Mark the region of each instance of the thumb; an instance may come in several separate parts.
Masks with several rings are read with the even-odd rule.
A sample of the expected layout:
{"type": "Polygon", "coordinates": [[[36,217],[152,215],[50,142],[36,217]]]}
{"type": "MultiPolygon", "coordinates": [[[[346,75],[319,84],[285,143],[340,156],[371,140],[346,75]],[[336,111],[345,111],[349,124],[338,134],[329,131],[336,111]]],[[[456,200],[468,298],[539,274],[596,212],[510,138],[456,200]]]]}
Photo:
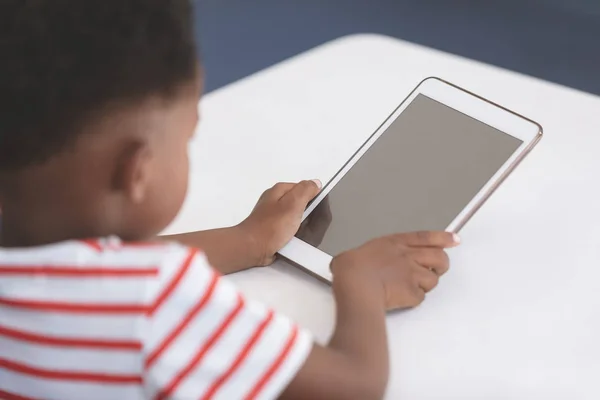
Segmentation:
{"type": "Polygon", "coordinates": [[[306,180],[308,181],[303,181],[297,184],[291,189],[283,196],[282,195],[281,201],[293,203],[292,204],[296,207],[304,209],[310,201],[316,197],[322,187],[322,183],[318,180],[306,180]]]}

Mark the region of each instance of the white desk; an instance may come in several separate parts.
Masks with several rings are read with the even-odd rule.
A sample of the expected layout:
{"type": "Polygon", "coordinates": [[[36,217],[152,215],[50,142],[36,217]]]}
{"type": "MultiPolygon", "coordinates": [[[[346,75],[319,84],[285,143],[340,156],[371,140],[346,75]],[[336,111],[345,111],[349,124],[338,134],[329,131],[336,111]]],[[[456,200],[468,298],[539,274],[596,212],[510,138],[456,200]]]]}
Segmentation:
{"type": "MultiPolygon", "coordinates": [[[[361,35],[337,40],[207,95],[202,104],[202,123],[192,148],[192,183],[186,205],[168,232],[189,231],[237,223],[247,215],[261,192],[275,182],[319,177],[326,182],[418,82],[428,76],[437,75],[537,120],[544,126],[546,135],[541,144],[481,210],[462,233],[464,245],[452,253],[453,269],[420,308],[389,317],[388,326],[391,343],[392,369],[388,399],[479,399],[600,399],[600,98],[584,93],[466,59],[381,36],[361,35]]],[[[230,277],[244,292],[283,311],[314,332],[318,340],[325,341],[333,328],[334,306],[329,288],[280,261],[273,268],[255,269],[230,277]]]]}

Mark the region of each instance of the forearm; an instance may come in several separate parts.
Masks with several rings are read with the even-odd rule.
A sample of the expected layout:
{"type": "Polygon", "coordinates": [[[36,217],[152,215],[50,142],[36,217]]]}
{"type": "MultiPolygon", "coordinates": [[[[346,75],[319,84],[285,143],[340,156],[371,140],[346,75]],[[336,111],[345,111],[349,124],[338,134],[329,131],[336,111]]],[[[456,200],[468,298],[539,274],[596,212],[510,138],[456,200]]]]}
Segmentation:
{"type": "Polygon", "coordinates": [[[256,266],[260,257],[256,255],[257,251],[254,245],[252,238],[236,226],[232,227],[216,229],[175,235],[163,236],[162,239],[166,240],[175,241],[187,246],[199,248],[205,253],[209,261],[213,267],[223,274],[227,274],[236,272],[256,266]]]}
{"type": "Polygon", "coordinates": [[[334,275],[333,288],[337,309],[336,326],[328,347],[335,350],[348,357],[351,364],[355,366],[359,375],[356,379],[366,379],[365,384],[373,390],[383,392],[386,388],[389,371],[388,348],[385,315],[384,300],[381,287],[376,287],[377,283],[342,275],[338,277],[334,275]]]}
{"type": "Polygon", "coordinates": [[[368,400],[381,399],[385,392],[388,374],[388,362],[384,307],[380,289],[360,280],[334,277],[333,288],[337,305],[337,319],[335,331],[329,343],[325,348],[315,344],[310,355],[301,370],[281,396],[281,400],[299,400],[303,399],[324,400],[368,400]]]}

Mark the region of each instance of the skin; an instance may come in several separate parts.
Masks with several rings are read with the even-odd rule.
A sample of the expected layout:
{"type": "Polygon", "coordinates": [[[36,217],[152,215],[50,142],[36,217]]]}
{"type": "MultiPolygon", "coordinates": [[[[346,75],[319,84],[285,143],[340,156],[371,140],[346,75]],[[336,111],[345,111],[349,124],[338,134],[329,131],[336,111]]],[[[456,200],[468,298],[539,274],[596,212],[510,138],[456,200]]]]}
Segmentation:
{"type": "MultiPolygon", "coordinates": [[[[0,200],[3,215],[0,244],[5,247],[27,247],[73,239],[82,239],[115,235],[127,241],[153,240],[175,217],[186,195],[189,170],[187,148],[198,121],[197,104],[202,87],[200,78],[182,86],[173,98],[152,97],[133,103],[108,105],[87,122],[75,143],[46,162],[17,171],[0,173],[0,200]]],[[[377,239],[334,258],[331,267],[333,274],[333,291],[337,306],[336,328],[327,346],[315,344],[305,364],[282,394],[281,399],[377,399],[383,397],[389,372],[385,311],[417,306],[448,269],[448,258],[443,249],[459,244],[454,235],[440,231],[394,235],[377,239]]],[[[299,183],[279,183],[264,193],[249,217],[237,226],[168,237],[190,246],[203,248],[212,264],[221,272],[228,273],[272,263],[277,251],[287,243],[300,227],[302,214],[308,203],[321,190],[319,181],[304,181],[299,183]]],[[[302,226],[317,235],[320,228],[302,226]]]]}

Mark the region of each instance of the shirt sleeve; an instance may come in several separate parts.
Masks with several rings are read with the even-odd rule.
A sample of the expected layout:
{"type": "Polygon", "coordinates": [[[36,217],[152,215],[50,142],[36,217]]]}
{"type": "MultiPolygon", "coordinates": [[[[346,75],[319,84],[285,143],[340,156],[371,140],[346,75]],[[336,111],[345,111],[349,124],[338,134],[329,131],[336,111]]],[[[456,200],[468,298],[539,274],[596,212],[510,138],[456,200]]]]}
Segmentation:
{"type": "Polygon", "coordinates": [[[148,399],[196,400],[201,399],[274,399],[282,392],[304,363],[312,347],[312,339],[310,334],[296,325],[289,319],[258,303],[246,300],[230,283],[209,266],[205,257],[199,251],[177,246],[163,264],[159,277],[149,290],[149,310],[147,315],[144,339],[144,389],[148,399]]]}

